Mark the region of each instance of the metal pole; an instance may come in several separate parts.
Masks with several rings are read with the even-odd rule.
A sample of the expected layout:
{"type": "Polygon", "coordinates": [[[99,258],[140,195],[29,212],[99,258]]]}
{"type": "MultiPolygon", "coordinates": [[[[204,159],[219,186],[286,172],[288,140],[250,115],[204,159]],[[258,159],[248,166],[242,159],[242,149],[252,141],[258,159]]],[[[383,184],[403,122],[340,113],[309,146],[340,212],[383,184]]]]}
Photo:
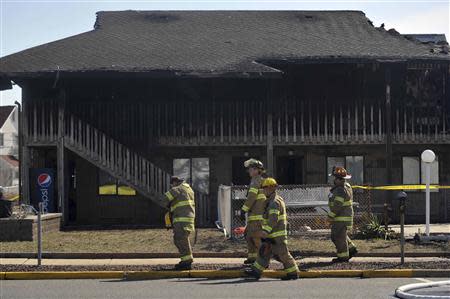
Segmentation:
{"type": "Polygon", "coordinates": [[[401,233],[400,231],[401,237],[401,260],[401,264],[404,264],[405,254],[404,248],[405,244],[404,228],[405,216],[405,201],[406,200],[402,199],[400,201],[400,223],[401,233]]]}
{"type": "Polygon", "coordinates": [[[38,246],[37,251],[38,249],[37,257],[38,261],[37,262],[39,267],[41,265],[42,253],[42,224],[41,220],[42,208],[42,202],[39,203],[38,216],[37,214],[38,221],[37,225],[38,241],[38,246]]]}
{"type": "Polygon", "coordinates": [[[426,236],[428,236],[430,235],[430,191],[431,171],[431,163],[425,163],[426,175],[426,232],[425,230],[426,236]]]}

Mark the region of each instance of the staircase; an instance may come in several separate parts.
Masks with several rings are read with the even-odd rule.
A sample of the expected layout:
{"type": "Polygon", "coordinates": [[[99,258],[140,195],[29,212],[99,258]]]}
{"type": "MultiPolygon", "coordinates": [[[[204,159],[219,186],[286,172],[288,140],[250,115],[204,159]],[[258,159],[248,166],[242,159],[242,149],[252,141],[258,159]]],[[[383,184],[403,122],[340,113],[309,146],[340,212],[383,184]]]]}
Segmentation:
{"type": "Polygon", "coordinates": [[[66,115],[64,142],[64,146],[117,179],[127,184],[141,194],[147,197],[159,205],[164,207],[165,199],[163,195],[169,188],[170,182],[170,174],[159,168],[149,161],[137,153],[108,136],[104,133],[73,115],[66,115]]]}

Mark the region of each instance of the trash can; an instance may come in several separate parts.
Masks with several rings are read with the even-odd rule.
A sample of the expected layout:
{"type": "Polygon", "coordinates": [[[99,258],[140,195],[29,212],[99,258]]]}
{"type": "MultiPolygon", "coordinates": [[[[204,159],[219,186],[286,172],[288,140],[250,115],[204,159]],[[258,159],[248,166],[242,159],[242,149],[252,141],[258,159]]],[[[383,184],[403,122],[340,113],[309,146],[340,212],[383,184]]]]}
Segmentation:
{"type": "Polygon", "coordinates": [[[7,218],[11,217],[12,213],[12,201],[4,199],[0,199],[0,218],[7,218]]]}

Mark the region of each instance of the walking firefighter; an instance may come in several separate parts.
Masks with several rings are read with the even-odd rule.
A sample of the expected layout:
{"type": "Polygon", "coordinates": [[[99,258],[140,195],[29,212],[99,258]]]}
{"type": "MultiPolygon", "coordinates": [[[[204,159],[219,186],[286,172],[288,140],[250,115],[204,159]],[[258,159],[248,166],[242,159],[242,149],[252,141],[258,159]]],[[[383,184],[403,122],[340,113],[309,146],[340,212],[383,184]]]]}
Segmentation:
{"type": "Polygon", "coordinates": [[[277,194],[276,190],[278,185],[274,178],[267,178],[262,183],[263,191],[267,198],[267,203],[264,212],[263,238],[261,247],[257,259],[253,264],[247,274],[257,279],[261,277],[262,272],[269,266],[271,257],[274,257],[283,264],[286,275],[281,279],[285,280],[298,279],[298,267],[293,257],[289,252],[287,245],[287,220],[286,207],[283,198],[277,194]]]}
{"type": "Polygon", "coordinates": [[[173,233],[174,243],[178,249],[181,261],[175,266],[175,269],[180,270],[190,270],[193,260],[192,250],[189,238],[190,234],[195,231],[195,209],[194,192],[190,186],[179,177],[173,176],[170,181],[171,189],[165,193],[167,207],[169,211],[168,217],[166,213],[166,225],[172,225],[173,229],[173,233]]]}
{"type": "Polygon", "coordinates": [[[333,167],[332,173],[329,175],[335,177],[333,186],[329,195],[329,201],[328,203],[330,211],[328,214],[329,219],[331,222],[331,239],[336,248],[337,256],[332,262],[347,262],[358,252],[356,247],[348,236],[348,231],[352,229],[354,211],[353,213],[353,193],[351,185],[346,181],[351,178],[351,175],[347,173],[346,169],[342,167],[333,167]]]}
{"type": "Polygon", "coordinates": [[[245,230],[245,236],[247,243],[248,256],[244,263],[245,264],[252,264],[255,262],[261,243],[261,236],[263,220],[263,215],[265,207],[266,198],[261,189],[261,183],[264,176],[265,178],[265,171],[262,162],[252,158],[244,162],[244,166],[247,170],[251,179],[246,200],[241,209],[242,210],[241,214],[244,218],[247,212],[247,224],[245,230]]]}

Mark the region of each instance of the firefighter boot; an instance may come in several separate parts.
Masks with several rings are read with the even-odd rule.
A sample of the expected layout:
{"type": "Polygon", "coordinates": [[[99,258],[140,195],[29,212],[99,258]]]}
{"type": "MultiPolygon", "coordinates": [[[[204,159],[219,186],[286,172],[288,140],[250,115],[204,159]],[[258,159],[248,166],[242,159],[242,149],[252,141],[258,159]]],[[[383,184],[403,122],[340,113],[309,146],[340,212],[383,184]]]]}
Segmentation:
{"type": "Polygon", "coordinates": [[[286,276],[281,277],[281,280],[297,280],[299,277],[298,272],[290,272],[292,273],[287,273],[286,276]]]}
{"type": "Polygon", "coordinates": [[[259,280],[261,278],[261,274],[257,271],[251,268],[251,269],[246,270],[245,273],[248,277],[254,278],[255,280],[259,280]]]}
{"type": "Polygon", "coordinates": [[[175,265],[175,270],[191,270],[192,268],[192,261],[183,261],[179,262],[179,263],[175,265]]]}
{"type": "Polygon", "coordinates": [[[350,247],[349,250],[349,259],[350,259],[355,256],[358,252],[357,248],[355,247],[350,247]]]}
{"type": "Polygon", "coordinates": [[[332,263],[344,263],[349,262],[349,259],[351,258],[347,257],[343,258],[339,257],[332,259],[332,263]]]}

